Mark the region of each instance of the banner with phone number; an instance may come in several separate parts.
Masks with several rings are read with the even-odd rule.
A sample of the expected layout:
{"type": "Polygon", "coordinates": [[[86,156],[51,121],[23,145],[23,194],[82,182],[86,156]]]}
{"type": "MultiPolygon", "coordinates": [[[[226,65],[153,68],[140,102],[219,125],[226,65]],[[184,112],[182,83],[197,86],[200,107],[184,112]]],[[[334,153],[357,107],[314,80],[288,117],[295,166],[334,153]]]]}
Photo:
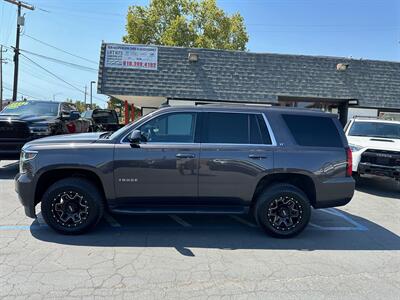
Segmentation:
{"type": "Polygon", "coordinates": [[[146,46],[124,45],[116,44],[106,44],[105,61],[105,67],[112,68],[125,68],[132,69],[153,70],[157,70],[158,66],[158,47],[146,46]]]}

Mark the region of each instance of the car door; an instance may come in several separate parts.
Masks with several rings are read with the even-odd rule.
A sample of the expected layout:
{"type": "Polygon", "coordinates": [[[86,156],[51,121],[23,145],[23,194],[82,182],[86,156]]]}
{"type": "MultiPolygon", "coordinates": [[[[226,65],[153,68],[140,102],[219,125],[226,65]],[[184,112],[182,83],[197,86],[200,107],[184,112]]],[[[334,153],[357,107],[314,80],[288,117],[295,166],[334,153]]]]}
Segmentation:
{"type": "Polygon", "coordinates": [[[196,201],[198,194],[198,164],[200,144],[195,142],[197,112],[172,112],[153,117],[138,128],[147,141],[141,143],[139,148],[132,147],[126,138],[115,147],[115,166],[114,170],[115,186],[119,205],[136,205],[140,204],[149,205],[184,205],[196,201]]]}
{"type": "Polygon", "coordinates": [[[260,175],[273,167],[273,147],[277,142],[270,136],[265,117],[260,113],[204,112],[202,131],[199,176],[199,200],[206,201],[209,205],[228,206],[237,206],[248,205],[252,198],[257,181],[260,175]]]}

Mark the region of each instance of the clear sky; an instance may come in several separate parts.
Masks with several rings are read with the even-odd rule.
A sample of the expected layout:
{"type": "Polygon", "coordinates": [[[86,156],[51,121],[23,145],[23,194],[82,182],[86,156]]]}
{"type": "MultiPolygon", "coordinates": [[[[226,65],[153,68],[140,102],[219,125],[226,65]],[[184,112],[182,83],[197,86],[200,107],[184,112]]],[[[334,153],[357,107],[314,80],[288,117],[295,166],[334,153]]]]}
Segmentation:
{"type": "MultiPolygon", "coordinates": [[[[400,0],[217,0],[218,5],[229,13],[240,12],[244,18],[249,35],[248,51],[260,52],[336,56],[396,61],[400,61],[400,0]]],[[[26,19],[20,47],[29,51],[83,66],[79,69],[47,60],[28,53],[24,54],[33,61],[21,57],[19,86],[22,94],[41,99],[54,99],[59,101],[69,98],[82,101],[84,97],[84,85],[90,85],[91,80],[97,81],[97,70],[101,42],[120,42],[125,30],[125,18],[128,6],[134,4],[143,5],[148,4],[148,0],[25,0],[36,7],[35,11],[23,10],[26,19]],[[80,59],[47,46],[37,41],[41,41],[87,59],[80,59]],[[36,65],[32,61],[37,63],[75,87],[60,81],[36,65]]],[[[16,7],[4,1],[0,0],[0,43],[12,47],[15,43],[16,7]]],[[[11,98],[13,69],[12,54],[9,49],[5,56],[8,60],[3,73],[5,98],[11,98]]],[[[103,106],[105,97],[97,94],[94,86],[94,101],[103,106]]]]}

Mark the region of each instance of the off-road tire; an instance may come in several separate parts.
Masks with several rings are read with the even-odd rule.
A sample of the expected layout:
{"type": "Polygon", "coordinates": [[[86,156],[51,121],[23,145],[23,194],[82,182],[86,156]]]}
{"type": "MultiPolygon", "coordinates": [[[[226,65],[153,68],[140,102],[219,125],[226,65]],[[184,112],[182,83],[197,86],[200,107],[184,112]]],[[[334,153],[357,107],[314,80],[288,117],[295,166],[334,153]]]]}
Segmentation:
{"type": "Polygon", "coordinates": [[[293,237],[302,232],[309,222],[311,214],[311,209],[310,202],[307,196],[302,190],[291,184],[275,184],[268,187],[257,197],[254,209],[254,217],[261,228],[268,234],[274,237],[281,238],[288,238],[293,237]],[[288,224],[291,226],[286,226],[288,224]]]}
{"type": "Polygon", "coordinates": [[[46,223],[53,229],[61,234],[72,235],[82,234],[94,228],[103,216],[104,208],[104,202],[103,197],[96,186],[90,181],[84,178],[74,177],[70,177],[58,181],[53,184],[47,189],[42,198],[41,205],[41,213],[46,223]],[[65,206],[69,200],[71,205],[65,206]],[[74,212],[73,207],[78,213],[71,214],[74,212]]]}

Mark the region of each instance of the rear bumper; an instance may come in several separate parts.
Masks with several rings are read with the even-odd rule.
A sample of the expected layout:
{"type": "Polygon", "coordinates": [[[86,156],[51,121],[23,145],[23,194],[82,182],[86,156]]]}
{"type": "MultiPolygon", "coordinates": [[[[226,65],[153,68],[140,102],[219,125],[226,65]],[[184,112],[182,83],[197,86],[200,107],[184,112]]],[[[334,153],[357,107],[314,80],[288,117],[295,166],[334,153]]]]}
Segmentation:
{"type": "Polygon", "coordinates": [[[372,164],[368,163],[360,162],[358,166],[357,171],[359,174],[369,174],[373,175],[380,176],[388,177],[396,179],[400,179],[400,167],[395,167],[372,164]]]}
{"type": "Polygon", "coordinates": [[[17,174],[15,178],[15,190],[18,194],[19,200],[24,207],[25,212],[26,216],[33,218],[36,218],[35,207],[34,186],[30,177],[25,174],[17,174]]]}
{"type": "Polygon", "coordinates": [[[333,178],[328,180],[321,183],[317,186],[316,196],[316,200],[314,204],[314,208],[325,208],[330,207],[343,206],[350,202],[354,194],[355,186],[355,180],[351,177],[341,177],[339,178],[333,178]]]}

